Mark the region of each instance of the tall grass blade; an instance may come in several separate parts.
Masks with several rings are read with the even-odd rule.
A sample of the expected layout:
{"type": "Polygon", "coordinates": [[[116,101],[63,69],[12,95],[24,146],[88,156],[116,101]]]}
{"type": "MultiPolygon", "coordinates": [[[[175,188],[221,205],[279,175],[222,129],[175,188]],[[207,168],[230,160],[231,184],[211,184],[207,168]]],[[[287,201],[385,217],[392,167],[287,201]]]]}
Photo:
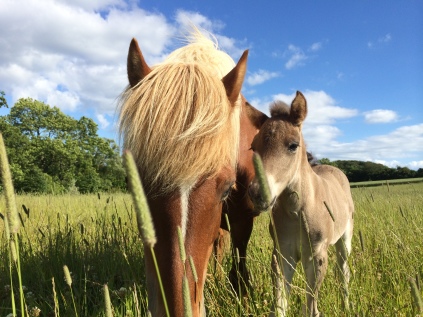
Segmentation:
{"type": "Polygon", "coordinates": [[[188,280],[186,275],[184,275],[183,278],[183,297],[184,313],[184,317],[192,317],[192,311],[189,286],[188,280]]]}
{"type": "Polygon", "coordinates": [[[111,300],[110,297],[109,290],[107,285],[106,283],[103,287],[104,304],[105,314],[106,317],[113,317],[111,300]]]}
{"type": "Polygon", "coordinates": [[[411,293],[413,300],[413,304],[415,308],[415,309],[419,314],[423,313],[423,301],[420,292],[414,279],[413,278],[409,278],[409,282],[411,289],[411,293]]]}
{"type": "MultiPolygon", "coordinates": [[[[18,233],[20,225],[20,220],[16,205],[14,189],[6,150],[1,132],[0,135],[0,172],[2,180],[6,204],[6,211],[5,222],[7,239],[10,240],[9,246],[10,250],[9,253],[10,277],[12,293],[13,294],[12,266],[13,262],[16,266],[18,278],[21,309],[21,316],[25,316],[24,292],[23,292],[21,271],[19,255],[19,246],[18,233]]],[[[12,297],[13,314],[16,316],[16,310],[14,300],[12,297]]]]}

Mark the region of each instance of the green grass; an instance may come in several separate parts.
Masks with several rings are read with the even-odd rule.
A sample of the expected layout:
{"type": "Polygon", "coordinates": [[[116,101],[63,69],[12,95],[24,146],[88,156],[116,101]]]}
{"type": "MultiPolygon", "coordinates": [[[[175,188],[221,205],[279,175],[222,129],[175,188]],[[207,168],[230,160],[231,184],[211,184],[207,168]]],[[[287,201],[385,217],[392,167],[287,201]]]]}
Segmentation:
{"type": "MultiPolygon", "coordinates": [[[[146,293],[142,243],[139,237],[131,196],[124,194],[76,195],[52,196],[20,195],[16,200],[22,222],[19,232],[20,260],[21,271],[28,316],[105,316],[103,288],[107,284],[115,316],[146,316],[146,293]],[[64,264],[68,267],[72,278],[71,287],[66,282],[63,269],[64,264]]],[[[421,281],[423,276],[423,183],[397,185],[390,182],[388,186],[357,188],[352,189],[356,209],[353,248],[349,263],[351,268],[350,297],[353,307],[349,313],[342,311],[341,284],[335,276],[335,254],[331,248],[328,272],[320,293],[319,308],[328,316],[412,316],[416,313],[410,288],[409,277],[421,281]]],[[[225,277],[230,268],[230,259],[228,254],[218,272],[214,272],[210,264],[205,293],[208,316],[265,316],[270,310],[273,299],[270,264],[272,244],[268,230],[269,214],[262,214],[256,221],[248,251],[248,262],[253,286],[247,298],[238,299],[225,277]]],[[[5,237],[3,220],[0,221],[0,316],[6,316],[12,312],[8,255],[8,244],[5,237]]],[[[305,284],[300,265],[290,300],[290,316],[298,316],[305,298],[305,284]]],[[[19,291],[16,284],[17,277],[13,275],[15,302],[19,303],[19,291]]],[[[0,198],[0,212],[5,215],[5,201],[0,198]]]]}
{"type": "Polygon", "coordinates": [[[364,187],[382,186],[383,185],[389,186],[391,184],[407,184],[423,182],[423,178],[407,178],[405,179],[384,180],[374,181],[358,182],[354,182],[350,183],[351,188],[364,187]]]}

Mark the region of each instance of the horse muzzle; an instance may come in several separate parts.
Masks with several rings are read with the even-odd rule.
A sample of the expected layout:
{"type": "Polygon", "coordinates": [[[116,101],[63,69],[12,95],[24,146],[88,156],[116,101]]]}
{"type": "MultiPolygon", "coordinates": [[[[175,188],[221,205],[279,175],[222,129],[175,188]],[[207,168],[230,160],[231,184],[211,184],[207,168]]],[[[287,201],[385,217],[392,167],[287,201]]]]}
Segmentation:
{"type": "Polygon", "coordinates": [[[273,207],[276,201],[276,197],[273,197],[271,201],[266,201],[263,197],[259,184],[257,182],[253,181],[254,182],[251,182],[248,189],[248,193],[250,198],[253,203],[255,211],[259,213],[270,211],[273,207]]]}

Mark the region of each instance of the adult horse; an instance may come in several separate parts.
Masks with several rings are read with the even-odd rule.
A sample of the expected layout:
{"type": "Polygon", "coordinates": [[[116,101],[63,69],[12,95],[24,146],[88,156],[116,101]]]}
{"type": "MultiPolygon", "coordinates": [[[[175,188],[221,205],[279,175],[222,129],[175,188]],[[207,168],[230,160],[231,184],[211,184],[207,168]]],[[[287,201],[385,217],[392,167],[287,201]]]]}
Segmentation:
{"type": "Polygon", "coordinates": [[[347,258],[351,250],[351,242],[353,231],[353,218],[354,208],[349,183],[344,173],[335,167],[327,165],[310,165],[302,133],[302,124],[307,114],[307,104],[303,95],[298,91],[290,109],[285,103],[276,102],[271,109],[271,118],[266,121],[252,142],[252,149],[261,156],[265,173],[270,187],[270,201],[266,201],[261,193],[258,179],[254,179],[248,191],[258,210],[267,210],[271,205],[275,229],[271,226],[270,231],[275,244],[272,259],[272,267],[274,274],[274,287],[276,303],[275,313],[279,316],[285,316],[290,289],[297,262],[301,260],[306,275],[307,287],[307,301],[306,310],[308,316],[319,316],[317,305],[318,292],[326,273],[328,262],[328,246],[335,244],[338,264],[343,277],[344,303],[348,307],[347,288],[350,274],[347,262],[347,258]],[[285,281],[285,287],[282,282],[281,270],[285,281]],[[286,292],[284,297],[284,286],[286,292]]]}
{"type": "MultiPolygon", "coordinates": [[[[130,44],[127,62],[129,86],[121,96],[119,125],[124,147],[133,153],[147,196],[157,237],[157,243],[154,248],[164,288],[165,295],[171,316],[182,316],[184,312],[182,298],[182,281],[185,273],[188,279],[193,316],[205,316],[203,291],[208,261],[221,224],[222,203],[227,197],[236,180],[236,169],[240,136],[240,121],[241,103],[245,102],[240,93],[246,70],[247,52],[244,53],[237,64],[225,53],[217,49],[216,44],[197,31],[192,34],[189,44],[172,52],[164,62],[152,67],[148,66],[135,39],[130,44]],[[178,227],[180,227],[187,255],[192,256],[198,279],[196,283],[189,267],[180,260],[178,239],[178,227]]],[[[149,309],[153,316],[165,316],[165,311],[150,251],[145,247],[146,272],[149,309]]]]}

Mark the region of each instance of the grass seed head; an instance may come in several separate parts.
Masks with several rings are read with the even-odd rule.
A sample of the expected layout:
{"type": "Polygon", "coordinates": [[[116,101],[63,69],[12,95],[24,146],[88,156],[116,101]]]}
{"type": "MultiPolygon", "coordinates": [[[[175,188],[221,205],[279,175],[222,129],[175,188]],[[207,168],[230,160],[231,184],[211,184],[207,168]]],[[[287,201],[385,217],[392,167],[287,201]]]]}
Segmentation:
{"type": "Polygon", "coordinates": [[[66,284],[67,284],[70,288],[72,284],[72,280],[70,272],[66,264],[65,266],[64,264],[63,268],[65,279],[66,284]]]}
{"type": "Polygon", "coordinates": [[[254,152],[253,157],[253,163],[256,175],[257,178],[260,186],[261,196],[262,194],[263,199],[266,203],[270,203],[271,199],[271,196],[270,189],[266,175],[264,171],[263,163],[259,154],[254,152]]]}
{"type": "Polygon", "coordinates": [[[132,155],[129,151],[125,151],[123,155],[124,165],[126,170],[131,193],[136,213],[138,228],[142,238],[145,245],[151,248],[155,245],[157,241],[154,227],[151,215],[145,194],[143,188],[136,165],[132,155]]]}
{"type": "Polygon", "coordinates": [[[8,219],[9,228],[12,235],[18,232],[20,223],[16,206],[15,195],[8,160],[6,150],[1,132],[0,135],[0,173],[2,178],[3,188],[4,193],[6,202],[6,216],[8,219]]]}

